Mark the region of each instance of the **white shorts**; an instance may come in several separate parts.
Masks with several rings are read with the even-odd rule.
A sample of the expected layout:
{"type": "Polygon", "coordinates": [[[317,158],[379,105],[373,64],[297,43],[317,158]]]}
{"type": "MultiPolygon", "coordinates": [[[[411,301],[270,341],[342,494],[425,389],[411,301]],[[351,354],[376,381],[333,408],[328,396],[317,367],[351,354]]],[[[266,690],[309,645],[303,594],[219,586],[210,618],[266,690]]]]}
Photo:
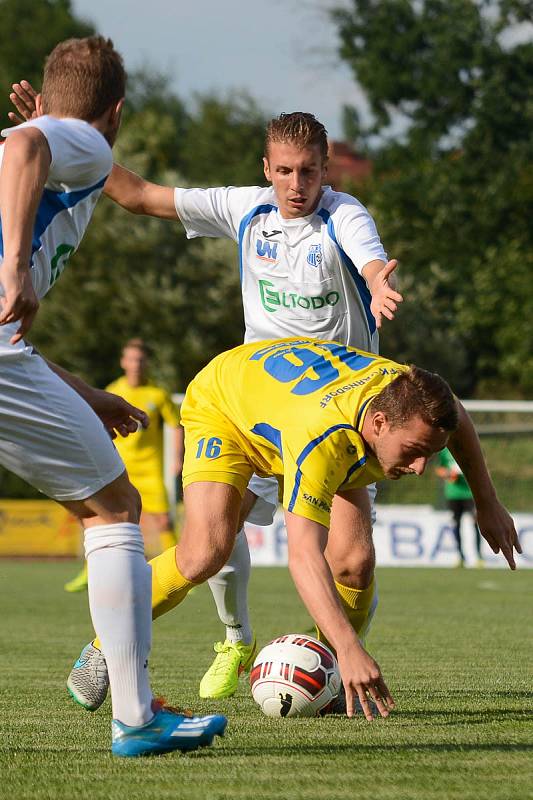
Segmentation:
{"type": "Polygon", "coordinates": [[[107,485],[124,472],[125,467],[102,423],[86,402],[69,386],[50,370],[43,359],[28,346],[10,347],[6,340],[6,331],[0,328],[0,464],[15,473],[49,497],[59,501],[72,501],[86,499],[107,485]]]}
{"type": "Polygon", "coordinates": [[[274,515],[278,505],[278,482],[276,478],[272,477],[260,477],[254,473],[251,478],[247,488],[258,497],[246,520],[248,522],[252,524],[264,526],[270,525],[273,521],[274,515]]]}
{"type": "MultiPolygon", "coordinates": [[[[265,526],[270,525],[273,521],[274,515],[278,505],[278,484],[277,479],[270,477],[260,477],[254,473],[247,488],[258,497],[246,521],[252,524],[265,526]]],[[[377,492],[377,487],[374,482],[367,487],[371,508],[371,523],[373,527],[376,520],[375,500],[377,492]]]]}

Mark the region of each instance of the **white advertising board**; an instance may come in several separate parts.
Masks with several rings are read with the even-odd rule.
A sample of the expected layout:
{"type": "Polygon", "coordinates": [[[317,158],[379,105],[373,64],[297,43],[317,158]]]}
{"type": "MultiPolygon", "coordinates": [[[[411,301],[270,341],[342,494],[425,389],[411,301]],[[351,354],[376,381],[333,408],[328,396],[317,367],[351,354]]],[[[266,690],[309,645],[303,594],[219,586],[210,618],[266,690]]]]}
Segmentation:
{"type": "MultiPolygon", "coordinates": [[[[378,566],[420,566],[453,567],[457,565],[458,559],[450,514],[445,511],[436,511],[430,506],[410,506],[376,505],[377,519],[374,529],[374,539],[378,566]]],[[[265,527],[246,524],[246,533],[250,547],[252,564],[260,566],[278,566],[287,564],[287,540],[282,510],[278,509],[273,524],[265,527]]],[[[533,514],[514,514],[513,517],[524,553],[517,557],[518,568],[533,568],[533,514]]],[[[477,562],[474,528],[471,515],[464,515],[462,522],[462,540],[467,566],[475,566],[477,562]]],[[[483,558],[487,567],[507,567],[503,556],[493,554],[484,540],[482,546],[483,558]]]]}

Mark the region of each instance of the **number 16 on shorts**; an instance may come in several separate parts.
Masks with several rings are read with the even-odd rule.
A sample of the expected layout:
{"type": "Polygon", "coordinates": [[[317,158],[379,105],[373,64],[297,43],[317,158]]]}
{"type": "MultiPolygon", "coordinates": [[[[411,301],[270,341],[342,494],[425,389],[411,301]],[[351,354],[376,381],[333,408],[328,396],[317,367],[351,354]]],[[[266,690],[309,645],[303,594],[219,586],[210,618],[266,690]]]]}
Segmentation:
{"type": "Polygon", "coordinates": [[[215,437],[205,438],[207,437],[202,437],[198,442],[196,453],[196,458],[198,459],[202,457],[213,459],[218,457],[221,453],[222,439],[215,437]]]}

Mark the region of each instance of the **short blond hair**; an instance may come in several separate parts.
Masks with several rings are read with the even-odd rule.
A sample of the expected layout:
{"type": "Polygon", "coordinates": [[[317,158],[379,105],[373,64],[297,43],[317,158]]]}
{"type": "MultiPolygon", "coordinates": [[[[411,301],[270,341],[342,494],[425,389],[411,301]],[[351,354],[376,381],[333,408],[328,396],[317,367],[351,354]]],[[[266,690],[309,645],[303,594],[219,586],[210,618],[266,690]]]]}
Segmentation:
{"type": "Polygon", "coordinates": [[[319,145],[322,162],[326,163],[328,159],[328,150],[327,131],[322,123],[317,120],[313,114],[302,112],[294,112],[292,113],[283,113],[278,117],[271,120],[267,126],[265,138],[265,156],[268,160],[270,144],[275,142],[293,144],[300,148],[319,145]]]}
{"type": "Polygon", "coordinates": [[[44,113],[76,118],[91,122],[99,118],[105,111],[125,96],[126,74],[121,56],[114,48],[112,41],[101,36],[93,36],[79,39],[72,38],[59,43],[46,59],[42,89],[42,103],[44,113]]]}
{"type": "Polygon", "coordinates": [[[439,375],[411,365],[407,372],[403,372],[383,389],[372,401],[370,408],[371,412],[381,411],[387,418],[393,428],[402,427],[413,418],[418,416],[428,425],[434,428],[449,432],[456,430],[458,423],[458,414],[456,400],[447,382],[439,375]]]}

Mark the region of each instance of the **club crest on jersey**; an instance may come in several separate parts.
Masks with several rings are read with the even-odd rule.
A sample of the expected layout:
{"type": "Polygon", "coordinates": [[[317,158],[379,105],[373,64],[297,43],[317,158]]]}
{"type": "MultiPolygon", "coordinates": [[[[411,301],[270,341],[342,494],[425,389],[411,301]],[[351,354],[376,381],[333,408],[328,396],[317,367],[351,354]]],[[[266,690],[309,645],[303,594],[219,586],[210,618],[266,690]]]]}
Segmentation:
{"type": "Polygon", "coordinates": [[[307,256],[307,261],[312,267],[317,267],[321,264],[322,260],[322,251],[321,244],[317,244],[315,245],[311,245],[307,256]]]}
{"type": "Polygon", "coordinates": [[[278,260],[277,252],[278,242],[268,241],[264,241],[260,239],[256,239],[256,246],[257,256],[262,260],[272,263],[278,260]]]}

